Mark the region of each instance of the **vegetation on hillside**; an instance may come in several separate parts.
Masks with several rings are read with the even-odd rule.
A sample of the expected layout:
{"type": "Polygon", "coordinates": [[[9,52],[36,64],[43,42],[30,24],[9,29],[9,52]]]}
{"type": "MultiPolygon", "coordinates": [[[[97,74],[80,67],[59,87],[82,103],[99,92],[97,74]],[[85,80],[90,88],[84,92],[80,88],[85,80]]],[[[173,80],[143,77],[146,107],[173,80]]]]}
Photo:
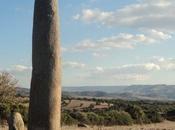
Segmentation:
{"type": "MultiPolygon", "coordinates": [[[[141,124],[156,123],[161,122],[167,120],[175,121],[175,102],[145,101],[146,100],[135,101],[131,101],[115,99],[110,99],[88,98],[75,98],[67,96],[62,96],[62,113],[61,117],[62,121],[62,125],[74,125],[80,123],[91,125],[103,126],[124,125],[141,124]]],[[[20,112],[22,115],[25,123],[29,122],[28,121],[28,105],[29,101],[28,97],[23,97],[25,96],[18,94],[16,90],[17,82],[10,74],[2,72],[4,73],[0,73],[0,121],[6,120],[11,110],[20,112]]]]}
{"type": "Polygon", "coordinates": [[[66,97],[62,99],[65,104],[64,108],[62,110],[62,124],[65,125],[71,125],[79,123],[83,123],[91,125],[103,125],[107,126],[118,125],[124,125],[141,124],[156,123],[161,122],[165,120],[171,120],[171,121],[175,120],[175,102],[170,102],[150,101],[129,101],[114,99],[91,99],[85,98],[81,99],[81,98],[76,99],[74,98],[66,97]],[[81,106],[85,106],[87,107],[73,107],[75,108],[70,107],[71,101],[69,100],[74,100],[72,103],[83,101],[86,104],[87,101],[88,105],[91,100],[92,104],[87,106],[81,103],[81,106]],[[103,106],[105,102],[107,105],[108,103],[108,108],[103,106]],[[96,108],[96,106],[101,104],[101,108],[96,108]],[[66,102],[67,104],[68,107],[66,107],[66,102]],[[94,105],[95,101],[96,105],[94,105]]]}

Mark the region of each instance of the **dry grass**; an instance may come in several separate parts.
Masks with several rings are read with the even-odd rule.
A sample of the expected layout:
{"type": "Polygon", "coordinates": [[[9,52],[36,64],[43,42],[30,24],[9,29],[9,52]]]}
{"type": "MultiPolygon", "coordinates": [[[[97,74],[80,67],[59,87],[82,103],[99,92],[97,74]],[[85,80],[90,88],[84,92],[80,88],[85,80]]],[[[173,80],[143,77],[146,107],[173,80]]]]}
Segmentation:
{"type": "MultiPolygon", "coordinates": [[[[140,125],[126,126],[122,126],[106,127],[99,127],[83,128],[79,128],[75,126],[70,126],[72,127],[66,126],[65,126],[61,129],[64,130],[175,130],[175,122],[166,121],[162,123],[153,124],[145,125],[140,125]]],[[[8,128],[6,127],[0,127],[0,130],[8,130],[8,128]]]]}
{"type": "Polygon", "coordinates": [[[175,130],[175,122],[166,121],[162,123],[153,124],[145,125],[139,125],[127,126],[123,126],[107,127],[100,127],[84,128],[70,127],[66,127],[66,126],[61,129],[64,130],[175,130]]]}

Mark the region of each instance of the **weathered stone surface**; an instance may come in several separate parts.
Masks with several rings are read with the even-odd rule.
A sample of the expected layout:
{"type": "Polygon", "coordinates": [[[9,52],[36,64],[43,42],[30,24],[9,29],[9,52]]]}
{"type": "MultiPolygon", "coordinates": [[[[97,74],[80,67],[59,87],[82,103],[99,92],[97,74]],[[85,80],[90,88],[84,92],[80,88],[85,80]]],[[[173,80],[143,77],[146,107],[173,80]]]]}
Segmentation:
{"type": "Polygon", "coordinates": [[[24,124],[21,114],[17,112],[12,112],[14,113],[11,113],[8,119],[9,130],[24,130],[25,127],[24,124]]]}
{"type": "Polygon", "coordinates": [[[58,25],[57,4],[57,0],[35,0],[34,20],[33,27],[33,38],[32,59],[33,65],[31,87],[30,95],[29,118],[29,123],[28,130],[60,130],[60,121],[61,99],[61,69],[59,37],[58,25]]]}

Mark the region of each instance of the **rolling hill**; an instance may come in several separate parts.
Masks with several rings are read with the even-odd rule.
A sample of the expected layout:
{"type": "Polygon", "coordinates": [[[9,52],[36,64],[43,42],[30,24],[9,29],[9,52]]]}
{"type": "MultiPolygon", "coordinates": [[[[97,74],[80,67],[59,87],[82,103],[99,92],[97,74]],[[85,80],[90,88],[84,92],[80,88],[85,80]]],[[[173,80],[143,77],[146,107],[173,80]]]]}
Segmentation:
{"type": "MultiPolygon", "coordinates": [[[[110,98],[130,100],[175,100],[175,85],[167,85],[161,84],[159,85],[139,85],[121,86],[92,86],[74,87],[63,87],[63,95],[75,97],[91,97],[106,98],[110,98]]],[[[17,88],[19,94],[24,95],[28,96],[29,94],[29,89],[22,88],[17,88]]]]}

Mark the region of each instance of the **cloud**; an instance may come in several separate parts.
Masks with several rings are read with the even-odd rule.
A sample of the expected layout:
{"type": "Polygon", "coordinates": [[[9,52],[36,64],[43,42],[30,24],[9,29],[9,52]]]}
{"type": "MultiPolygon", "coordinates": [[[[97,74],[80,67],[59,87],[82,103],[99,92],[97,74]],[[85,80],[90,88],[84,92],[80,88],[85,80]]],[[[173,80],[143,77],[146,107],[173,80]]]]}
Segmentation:
{"type": "Polygon", "coordinates": [[[103,57],[108,56],[106,54],[97,52],[93,52],[92,55],[92,56],[97,57],[103,57]]]}
{"type": "Polygon", "coordinates": [[[9,73],[13,75],[15,78],[16,79],[19,81],[19,86],[24,87],[29,87],[30,85],[29,86],[31,78],[32,67],[30,66],[22,65],[18,64],[16,65],[12,65],[11,67],[7,68],[1,69],[1,71],[4,71],[9,73]]]}
{"type": "Polygon", "coordinates": [[[66,62],[64,62],[63,65],[64,68],[70,68],[81,69],[86,67],[86,64],[78,62],[70,61],[66,62]]]}
{"type": "Polygon", "coordinates": [[[89,76],[90,77],[93,79],[99,79],[97,78],[105,79],[108,77],[115,79],[123,79],[127,80],[131,79],[140,80],[144,80],[142,79],[148,80],[150,75],[155,72],[164,71],[164,72],[169,71],[174,71],[175,69],[175,58],[167,58],[155,56],[156,57],[151,58],[151,59],[149,62],[141,64],[127,64],[119,66],[106,68],[104,67],[98,66],[90,71],[89,76]]]}
{"type": "Polygon", "coordinates": [[[32,71],[32,67],[31,66],[27,66],[18,64],[19,65],[12,65],[12,66],[8,68],[2,69],[0,71],[3,71],[8,72],[13,74],[26,73],[27,73],[32,71]]]}
{"type": "Polygon", "coordinates": [[[130,75],[131,74],[126,75],[120,74],[121,75],[117,75],[113,77],[115,80],[120,81],[127,81],[125,80],[132,81],[145,81],[150,79],[150,76],[145,74],[141,75],[142,74],[136,74],[132,75],[134,74],[130,75]]]}
{"type": "Polygon", "coordinates": [[[80,19],[80,15],[78,14],[77,14],[73,16],[73,19],[76,20],[80,19]]]}
{"type": "Polygon", "coordinates": [[[96,69],[97,72],[104,72],[104,68],[99,66],[97,66],[96,69]]]}
{"type": "Polygon", "coordinates": [[[114,11],[103,11],[99,9],[84,9],[79,13],[75,15],[75,20],[79,20],[83,21],[87,23],[97,23],[102,25],[113,26],[123,27],[140,28],[148,28],[150,29],[155,28],[156,30],[167,31],[175,31],[175,24],[174,26],[175,20],[175,14],[174,16],[175,8],[175,1],[173,0],[141,0],[135,4],[131,4],[123,7],[114,11]]]}
{"type": "Polygon", "coordinates": [[[152,63],[147,63],[143,64],[128,64],[120,66],[109,68],[105,68],[107,69],[100,67],[96,67],[96,69],[92,72],[95,73],[103,73],[111,75],[112,73],[112,75],[119,74],[143,74],[153,71],[160,70],[160,66],[156,64],[152,63]]]}
{"type": "Polygon", "coordinates": [[[113,12],[103,12],[98,9],[93,9],[95,10],[89,9],[85,9],[83,10],[82,10],[81,14],[77,14],[74,16],[72,17],[76,20],[81,20],[88,23],[93,22],[98,22],[98,21],[102,23],[103,24],[107,24],[105,23],[107,19],[111,17],[113,14],[113,12]]]}
{"type": "Polygon", "coordinates": [[[109,81],[113,80],[114,81],[145,81],[149,79],[152,72],[155,72],[160,70],[160,66],[156,64],[152,63],[145,63],[143,64],[128,64],[114,67],[106,68],[99,66],[95,67],[94,69],[88,70],[87,74],[85,78],[89,79],[87,80],[92,80],[101,81],[105,80],[106,82],[109,81]]]}
{"type": "Polygon", "coordinates": [[[63,53],[68,51],[68,49],[64,47],[61,47],[61,52],[63,53]]]}
{"type": "Polygon", "coordinates": [[[165,70],[170,71],[175,70],[175,58],[167,58],[155,56],[152,58],[152,62],[153,62],[158,65],[159,65],[162,70],[165,70]]]}
{"type": "Polygon", "coordinates": [[[147,30],[146,29],[145,34],[137,34],[121,33],[117,35],[109,37],[98,39],[100,40],[84,40],[80,42],[73,47],[73,50],[77,51],[94,50],[92,51],[104,50],[108,50],[116,48],[124,49],[122,48],[131,49],[132,49],[136,47],[139,44],[150,44],[159,42],[163,40],[167,40],[171,38],[171,35],[167,34],[157,30],[153,29],[149,30],[147,30]]]}
{"type": "Polygon", "coordinates": [[[21,72],[26,71],[31,71],[32,69],[32,67],[30,67],[22,65],[14,65],[12,69],[10,70],[15,71],[21,72]]]}

